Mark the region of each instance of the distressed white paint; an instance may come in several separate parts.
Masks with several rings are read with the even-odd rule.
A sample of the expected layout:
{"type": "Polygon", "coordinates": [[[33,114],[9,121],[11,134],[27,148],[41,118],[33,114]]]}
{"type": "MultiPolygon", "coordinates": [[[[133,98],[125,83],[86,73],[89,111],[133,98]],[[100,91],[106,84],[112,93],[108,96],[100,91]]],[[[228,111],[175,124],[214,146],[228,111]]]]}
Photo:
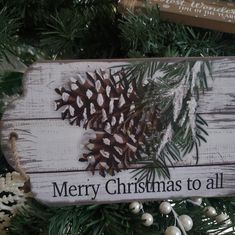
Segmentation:
{"type": "Polygon", "coordinates": [[[217,113],[228,113],[235,112],[235,94],[234,90],[235,82],[235,64],[233,61],[229,62],[225,60],[219,60],[214,62],[213,69],[213,80],[209,79],[208,80],[209,91],[206,91],[204,95],[201,97],[199,105],[200,105],[199,112],[206,113],[204,112],[217,113]]]}
{"type": "MultiPolygon", "coordinates": [[[[18,155],[21,156],[22,167],[28,172],[66,170],[84,169],[86,164],[84,163],[78,162],[78,160],[81,155],[82,143],[83,137],[85,130],[79,127],[70,126],[66,121],[60,120],[50,120],[46,119],[44,120],[36,120],[14,121],[4,122],[3,128],[8,130],[2,133],[3,149],[10,150],[4,145],[8,144],[10,133],[14,132],[18,134],[17,147],[18,155]]],[[[11,153],[6,152],[7,155],[11,153]]]]}
{"type": "MultiPolygon", "coordinates": [[[[119,65],[127,64],[127,61],[105,62],[93,62],[82,61],[78,62],[52,62],[54,63],[43,62],[32,65],[26,74],[24,84],[25,88],[24,95],[21,99],[16,100],[5,112],[2,120],[8,120],[48,118],[60,118],[60,112],[54,112],[54,100],[58,99],[59,95],[55,93],[54,89],[59,87],[68,85],[69,81],[69,77],[74,76],[79,73],[83,74],[87,71],[93,71],[96,69],[103,68],[103,69],[119,65]]],[[[218,111],[229,112],[234,111],[234,92],[233,88],[235,85],[235,80],[233,76],[235,73],[235,66],[234,61],[226,59],[222,59],[215,63],[221,65],[221,70],[217,70],[215,65],[214,82],[210,82],[210,78],[208,78],[209,83],[214,89],[207,93],[201,98],[200,103],[199,112],[213,113],[218,111]],[[214,97],[218,96],[218,98],[214,97]]]]}
{"type": "MultiPolygon", "coordinates": [[[[74,76],[78,73],[83,73],[100,68],[106,68],[127,63],[127,61],[105,61],[101,62],[76,61],[72,62],[43,62],[34,64],[27,72],[24,83],[25,87],[24,96],[18,100],[14,101],[8,108],[3,117],[1,135],[2,147],[9,162],[14,166],[14,162],[10,161],[12,152],[9,147],[9,139],[10,133],[14,132],[18,133],[17,149],[22,167],[30,176],[33,191],[36,197],[45,202],[64,203],[90,203],[95,202],[87,197],[79,197],[51,198],[51,181],[63,182],[67,181],[79,185],[90,183],[104,185],[111,176],[101,177],[97,171],[94,176],[89,172],[85,171],[87,164],[77,161],[82,153],[82,146],[86,131],[76,126],[70,126],[68,122],[60,119],[60,111],[54,111],[54,100],[60,97],[53,90],[58,87],[68,85],[70,76],[74,76]]],[[[233,173],[235,168],[235,59],[219,59],[214,61],[213,75],[214,80],[209,81],[210,90],[201,97],[200,106],[198,111],[207,122],[209,126],[207,130],[209,134],[207,138],[207,143],[203,143],[199,150],[199,165],[195,167],[195,152],[184,157],[183,161],[175,164],[176,168],[171,169],[172,180],[180,179],[184,182],[189,177],[199,178],[204,185],[207,178],[217,173],[224,172],[224,189],[194,191],[186,190],[153,194],[149,193],[115,195],[113,196],[106,194],[104,190],[99,191],[96,202],[126,201],[136,199],[154,199],[174,197],[209,196],[235,195],[235,177],[233,173]]],[[[125,182],[132,182],[130,170],[115,175],[114,179],[118,177],[125,182]]]]}
{"type": "Polygon", "coordinates": [[[47,118],[61,118],[60,112],[54,112],[54,100],[60,98],[58,94],[56,94],[55,89],[59,87],[68,85],[71,77],[76,77],[78,73],[83,75],[88,71],[93,71],[100,68],[104,69],[113,66],[122,65],[128,62],[118,62],[114,63],[108,62],[90,62],[90,63],[83,61],[79,62],[57,62],[51,63],[45,62],[33,64],[29,69],[25,75],[24,84],[24,96],[20,99],[16,100],[13,104],[14,108],[10,106],[9,107],[4,114],[2,120],[30,119],[47,118]]]}
{"type": "MultiPolygon", "coordinates": [[[[128,191],[128,183],[136,183],[137,179],[131,178],[133,170],[126,170],[113,177],[109,176],[104,177],[95,177],[89,172],[66,172],[43,174],[30,174],[30,177],[32,185],[32,189],[36,197],[45,203],[64,204],[66,201],[66,204],[95,203],[106,203],[137,200],[156,200],[168,198],[181,198],[198,196],[199,197],[210,197],[214,196],[235,195],[235,181],[233,180],[235,176],[235,164],[230,166],[218,166],[210,167],[206,166],[194,167],[183,167],[171,169],[171,180],[175,182],[180,179],[182,188],[179,191],[173,190],[165,188],[165,193],[163,190],[163,186],[161,186],[161,192],[150,192],[140,193],[141,191],[135,193],[135,184],[130,185],[130,191],[128,191]],[[216,179],[216,173],[223,173],[224,179],[228,179],[223,183],[223,188],[213,189],[206,189],[208,178],[216,179]],[[94,185],[95,191],[99,190],[96,195],[91,187],[89,187],[86,194],[85,186],[81,188],[81,196],[78,196],[78,190],[71,191],[69,195],[69,187],[71,186],[75,189],[72,185],[78,187],[84,185],[94,185]],[[202,186],[197,190],[188,190],[188,178],[191,180],[200,180],[202,186]],[[64,182],[67,182],[67,197],[64,190],[60,197],[56,190],[54,191],[53,182],[56,183],[60,191],[64,182]],[[118,192],[118,177],[120,183],[124,183],[126,186],[121,185],[118,192]],[[125,186],[126,193],[123,190],[125,186]],[[76,196],[71,196],[76,194],[76,196]]],[[[164,181],[166,185],[171,184],[169,179],[158,179],[155,181],[164,181]]],[[[198,187],[197,182],[195,182],[195,188],[198,187]]]]}
{"type": "MultiPolygon", "coordinates": [[[[4,121],[3,125],[4,130],[2,134],[3,149],[6,150],[6,154],[8,155],[8,149],[5,145],[8,141],[11,132],[16,132],[19,137],[17,144],[18,152],[21,157],[23,168],[28,172],[76,170],[84,170],[87,164],[78,161],[78,160],[82,153],[82,147],[85,131],[84,129],[76,126],[71,126],[68,122],[61,120],[50,120],[47,119],[43,120],[4,121]]],[[[230,163],[235,163],[235,115],[231,114],[226,114],[222,115],[216,114],[206,114],[201,116],[207,121],[209,126],[207,129],[209,135],[207,138],[207,143],[203,143],[199,151],[200,155],[199,164],[214,164],[227,162],[230,163]]],[[[194,165],[196,161],[194,152],[193,152],[184,157],[183,162],[178,162],[177,165],[187,164],[188,165],[194,165]]]]}

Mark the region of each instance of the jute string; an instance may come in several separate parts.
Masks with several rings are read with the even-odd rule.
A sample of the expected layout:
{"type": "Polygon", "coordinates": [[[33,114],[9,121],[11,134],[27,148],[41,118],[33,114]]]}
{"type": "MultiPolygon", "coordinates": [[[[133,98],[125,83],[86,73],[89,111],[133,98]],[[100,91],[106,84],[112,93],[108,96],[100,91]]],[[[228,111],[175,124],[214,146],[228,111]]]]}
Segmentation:
{"type": "Polygon", "coordinates": [[[22,168],[20,162],[20,157],[17,151],[16,142],[18,138],[18,137],[17,133],[12,132],[10,135],[9,139],[10,145],[12,151],[12,155],[14,159],[15,165],[15,170],[19,172],[23,178],[27,181],[29,178],[25,172],[22,168]]]}

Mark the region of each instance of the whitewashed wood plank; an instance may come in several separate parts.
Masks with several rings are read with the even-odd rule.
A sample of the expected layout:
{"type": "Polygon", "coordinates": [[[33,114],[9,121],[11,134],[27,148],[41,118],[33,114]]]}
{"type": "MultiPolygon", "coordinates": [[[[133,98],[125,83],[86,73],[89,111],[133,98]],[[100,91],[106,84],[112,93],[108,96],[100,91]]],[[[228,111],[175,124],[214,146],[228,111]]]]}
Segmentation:
{"type": "Polygon", "coordinates": [[[36,63],[31,66],[25,75],[24,82],[24,96],[21,98],[14,101],[8,108],[4,113],[2,120],[6,120],[27,119],[50,118],[61,118],[60,112],[56,112],[54,109],[54,100],[59,98],[58,93],[57,95],[54,89],[69,84],[70,77],[75,76],[79,73],[84,75],[86,71],[93,71],[100,68],[105,68],[122,64],[126,64],[126,62],[118,62],[114,63],[110,62],[89,62],[85,61],[81,62],[64,62],[60,62],[42,63],[36,63]]]}
{"type": "MultiPolygon", "coordinates": [[[[76,126],[72,126],[68,123],[61,120],[32,120],[30,121],[23,121],[5,122],[3,128],[7,130],[6,132],[2,131],[2,148],[7,159],[13,159],[12,154],[12,150],[9,145],[9,137],[11,133],[17,133],[18,137],[17,144],[17,151],[19,156],[21,156],[21,165],[25,171],[49,171],[58,169],[61,170],[66,170],[85,169],[85,163],[78,162],[79,157],[81,154],[81,145],[84,132],[82,128],[76,126]]],[[[10,163],[14,165],[14,161],[10,163]]]]}
{"type": "Polygon", "coordinates": [[[213,80],[209,78],[208,81],[209,91],[206,91],[201,97],[199,102],[199,106],[198,113],[204,113],[206,112],[211,113],[230,113],[235,112],[235,62],[230,62],[226,59],[224,60],[214,61],[212,70],[213,72],[213,80]]]}
{"type": "MultiPolygon", "coordinates": [[[[87,163],[79,162],[79,158],[84,150],[82,144],[87,132],[76,126],[70,126],[67,120],[60,120],[60,112],[54,111],[54,100],[58,98],[53,89],[68,84],[70,76],[75,76],[78,72],[83,74],[88,71],[93,71],[97,68],[107,68],[115,65],[127,63],[123,61],[92,61],[57,62],[51,63],[35,63],[26,75],[25,84],[26,91],[24,97],[12,103],[15,108],[9,107],[3,118],[1,133],[4,153],[8,160],[12,158],[12,151],[9,146],[9,136],[15,132],[19,137],[16,143],[16,150],[20,158],[20,164],[30,177],[33,190],[38,198],[45,202],[63,203],[65,201],[72,204],[79,202],[83,203],[123,201],[129,200],[154,199],[174,197],[207,196],[219,196],[235,194],[235,147],[234,143],[235,135],[235,110],[234,106],[235,100],[235,63],[234,59],[223,59],[214,61],[214,67],[213,71],[214,81],[208,80],[210,89],[201,99],[198,112],[202,113],[202,117],[209,123],[207,143],[203,143],[199,150],[199,165],[195,166],[196,160],[194,151],[186,156],[183,161],[176,164],[177,168],[171,170],[171,179],[175,182],[181,179],[183,188],[179,190],[169,190],[172,192],[142,193],[108,194],[105,185],[108,180],[112,183],[119,179],[130,187],[137,187],[132,182],[130,173],[131,169],[125,170],[113,177],[107,176],[103,178],[96,171],[94,177],[90,171],[86,171],[87,163]],[[59,197],[54,200],[51,199],[52,182],[59,184],[66,183],[74,185],[68,189],[71,194],[75,193],[76,185],[80,185],[80,189],[85,190],[85,195],[77,197],[65,195],[65,199],[59,197]],[[207,179],[223,173],[224,179],[222,189],[205,190],[207,179]],[[200,180],[203,186],[197,190],[191,190],[184,188],[188,178],[200,180]],[[89,190],[95,190],[94,186],[81,186],[90,184],[100,184],[100,191],[96,198],[89,199],[89,190]]],[[[112,186],[110,190],[115,190],[112,186]]],[[[139,166],[130,166],[134,168],[139,166]]]]}
{"type": "MultiPolygon", "coordinates": [[[[85,131],[85,130],[76,126],[71,126],[67,121],[51,119],[52,120],[36,120],[8,121],[3,123],[2,136],[3,150],[7,159],[12,159],[11,151],[8,145],[9,136],[11,132],[16,132],[20,138],[17,141],[17,150],[21,159],[21,165],[27,172],[50,171],[83,170],[86,168],[87,164],[78,161],[82,153],[82,147],[85,131]]],[[[207,121],[209,126],[207,129],[209,135],[207,138],[207,143],[203,143],[199,150],[199,164],[207,164],[228,163],[235,162],[235,147],[234,143],[235,137],[235,115],[227,114],[222,115],[218,114],[212,114],[208,115],[201,115],[207,121]]],[[[194,152],[185,156],[182,162],[176,163],[179,165],[194,165],[196,161],[195,154],[194,152]]]]}
{"type": "Polygon", "coordinates": [[[30,174],[30,179],[32,186],[32,191],[34,194],[35,198],[47,204],[78,204],[101,203],[108,203],[128,201],[139,200],[155,200],[172,198],[201,197],[227,196],[235,194],[235,165],[228,166],[211,166],[189,167],[180,167],[171,169],[171,180],[167,179],[155,179],[155,192],[149,187],[147,192],[144,181],[140,184],[143,185],[135,184],[138,180],[132,178],[131,170],[124,171],[115,177],[106,176],[105,178],[99,176],[94,176],[89,172],[76,172],[37,174],[30,174]],[[217,177],[217,188],[212,189],[212,180],[215,188],[216,182],[217,177]],[[165,183],[165,192],[163,189],[164,185],[165,183]],[[159,190],[157,180],[159,183],[159,190]],[[118,184],[120,183],[125,185],[118,184]]]}
{"type": "MultiPolygon", "coordinates": [[[[231,162],[235,163],[235,147],[234,143],[235,137],[235,114],[204,114],[200,116],[207,122],[208,126],[205,130],[208,132],[208,136],[206,138],[207,142],[205,143],[203,142],[199,149],[199,164],[213,164],[231,162]]],[[[193,152],[184,157],[183,162],[179,162],[175,165],[194,165],[196,157],[194,152],[193,152]]]]}
{"type": "Polygon", "coordinates": [[[234,61],[234,57],[227,58],[223,57],[219,57],[221,58],[215,58],[213,61],[214,67],[213,65],[213,70],[215,74],[217,73],[221,73],[221,72],[225,73],[229,73],[234,71],[235,69],[235,65],[233,61],[234,61]]]}
{"type": "MultiPolygon", "coordinates": [[[[77,72],[83,74],[87,71],[93,71],[100,68],[107,68],[118,65],[127,63],[127,61],[119,61],[114,62],[108,61],[104,62],[96,61],[64,62],[36,63],[29,69],[25,77],[25,92],[23,97],[15,101],[8,108],[4,114],[2,120],[34,119],[43,118],[60,118],[60,112],[54,112],[54,101],[60,97],[55,93],[54,89],[59,87],[68,85],[70,76],[76,76],[77,72]]],[[[214,82],[209,82],[213,89],[201,97],[200,104],[198,112],[204,113],[225,112],[235,112],[234,101],[235,80],[234,76],[235,72],[235,61],[231,59],[219,59],[214,62],[214,82]]]]}

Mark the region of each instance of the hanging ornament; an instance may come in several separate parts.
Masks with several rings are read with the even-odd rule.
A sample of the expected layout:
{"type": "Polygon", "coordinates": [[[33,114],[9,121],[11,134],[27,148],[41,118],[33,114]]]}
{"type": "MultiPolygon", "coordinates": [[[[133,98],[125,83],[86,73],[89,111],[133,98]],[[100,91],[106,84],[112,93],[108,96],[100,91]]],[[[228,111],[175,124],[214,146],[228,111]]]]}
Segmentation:
{"type": "Polygon", "coordinates": [[[172,207],[170,203],[168,202],[162,202],[160,205],[159,209],[161,213],[166,215],[170,213],[172,211],[172,207]]]}
{"type": "Polygon", "coordinates": [[[214,207],[210,206],[206,206],[208,207],[205,207],[204,212],[205,210],[205,213],[208,217],[213,218],[217,215],[217,213],[214,207]]]}
{"type": "Polygon", "coordinates": [[[194,198],[189,199],[197,205],[200,206],[202,203],[202,198],[198,197],[194,197],[194,198]]]}
{"type": "Polygon", "coordinates": [[[0,179],[0,191],[2,195],[0,198],[0,235],[5,234],[6,229],[10,226],[10,220],[12,216],[16,214],[17,210],[25,206],[26,199],[32,197],[32,196],[31,192],[28,192],[26,185],[25,178],[17,172],[13,171],[14,172],[9,172],[4,176],[6,177],[1,176],[0,179]]]}
{"type": "Polygon", "coordinates": [[[143,213],[142,217],[141,215],[141,219],[143,222],[142,223],[146,226],[151,226],[153,223],[153,216],[151,214],[147,213],[143,213]]]}
{"type": "Polygon", "coordinates": [[[143,99],[137,93],[137,85],[135,81],[126,84],[123,80],[126,76],[123,70],[111,74],[111,69],[104,70],[101,69],[94,72],[87,72],[85,77],[78,74],[77,78],[72,77],[69,90],[63,87],[54,90],[62,97],[55,101],[55,109],[57,110],[63,107],[63,111],[61,113],[62,119],[68,118],[71,125],[76,125],[86,129],[89,128],[96,132],[96,136],[90,139],[85,146],[87,152],[80,157],[80,161],[88,162],[87,169],[93,172],[98,168],[100,174],[104,177],[107,173],[112,176],[121,169],[127,169],[131,162],[137,158],[140,147],[144,144],[147,133],[152,125],[156,125],[159,120],[159,115],[160,111],[155,106],[150,109],[145,110],[137,104],[143,99]]]}
{"type": "MultiPolygon", "coordinates": [[[[235,5],[233,1],[221,1],[223,0],[211,1],[209,0],[197,1],[190,0],[184,1],[151,0],[147,1],[143,0],[121,0],[119,4],[120,11],[126,13],[127,9],[132,10],[143,8],[149,7],[147,4],[151,5],[152,8],[155,4],[157,6],[160,12],[160,17],[164,20],[187,25],[224,32],[231,33],[235,33],[235,18],[234,20],[235,5]],[[228,17],[225,13],[225,12],[229,14],[228,17]]],[[[158,18],[154,19],[158,21],[158,18]]]]}
{"type": "Polygon", "coordinates": [[[228,217],[226,214],[222,213],[218,215],[215,217],[216,222],[218,223],[227,222],[226,219],[227,221],[228,217]]]}
{"type": "Polygon", "coordinates": [[[178,219],[179,219],[179,220],[183,226],[186,232],[191,230],[193,226],[193,222],[190,216],[186,215],[180,215],[178,219]]]}
{"type": "Polygon", "coordinates": [[[179,228],[175,226],[171,226],[167,228],[165,232],[165,235],[181,235],[181,232],[179,228]]]}
{"type": "Polygon", "coordinates": [[[136,201],[132,202],[129,206],[130,211],[134,214],[138,214],[141,210],[142,208],[142,204],[136,201]]]}

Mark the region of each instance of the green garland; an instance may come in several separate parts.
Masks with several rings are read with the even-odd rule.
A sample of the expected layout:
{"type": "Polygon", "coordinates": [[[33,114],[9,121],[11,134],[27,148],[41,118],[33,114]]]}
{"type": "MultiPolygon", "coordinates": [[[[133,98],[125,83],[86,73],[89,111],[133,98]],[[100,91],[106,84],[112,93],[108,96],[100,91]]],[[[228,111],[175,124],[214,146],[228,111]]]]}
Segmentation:
{"type": "MultiPolygon", "coordinates": [[[[28,66],[39,58],[48,59],[58,55],[57,59],[86,58],[149,57],[170,56],[227,56],[235,54],[234,35],[226,34],[169,23],[160,20],[158,8],[147,8],[135,13],[129,12],[125,17],[116,11],[116,3],[107,0],[97,1],[93,0],[71,1],[58,0],[52,1],[0,0],[0,7],[0,24],[0,55],[1,59],[8,57],[7,51],[13,53],[28,66]],[[70,26],[64,31],[58,26],[57,21],[70,26]],[[54,42],[53,36],[63,47],[63,54],[54,42]],[[78,31],[77,24],[71,25],[72,21],[80,22],[78,31]],[[86,15],[81,13],[86,9],[86,15]],[[75,8],[79,13],[74,14],[75,8]],[[89,27],[85,26],[89,21],[89,27]],[[81,32],[85,32],[84,36],[81,32]]],[[[18,211],[16,216],[12,218],[10,228],[5,232],[9,235],[32,235],[44,235],[85,234],[126,234],[130,235],[147,234],[163,234],[166,227],[174,223],[174,217],[170,216],[166,219],[158,212],[159,202],[145,202],[145,209],[153,215],[156,221],[152,227],[148,228],[141,225],[139,216],[132,216],[126,204],[120,204],[88,206],[49,207],[29,199],[26,207],[18,211]]],[[[228,225],[218,224],[213,220],[205,217],[201,208],[190,205],[184,200],[174,201],[176,209],[179,214],[190,214],[194,222],[193,230],[189,234],[195,235],[214,234],[233,234],[235,224],[235,198],[210,198],[203,200],[203,205],[212,205],[219,213],[223,212],[229,215],[232,223],[228,225]],[[233,229],[233,231],[225,231],[229,228],[233,229]]],[[[6,95],[10,95],[21,90],[20,86],[22,74],[13,73],[10,80],[1,64],[0,88],[1,114],[6,102],[6,95]]],[[[8,166],[1,152],[0,157],[0,175],[13,170],[8,166]]],[[[203,83],[203,77],[200,73],[199,80],[203,83]]],[[[199,122],[204,130],[206,126],[199,122]]]]}

